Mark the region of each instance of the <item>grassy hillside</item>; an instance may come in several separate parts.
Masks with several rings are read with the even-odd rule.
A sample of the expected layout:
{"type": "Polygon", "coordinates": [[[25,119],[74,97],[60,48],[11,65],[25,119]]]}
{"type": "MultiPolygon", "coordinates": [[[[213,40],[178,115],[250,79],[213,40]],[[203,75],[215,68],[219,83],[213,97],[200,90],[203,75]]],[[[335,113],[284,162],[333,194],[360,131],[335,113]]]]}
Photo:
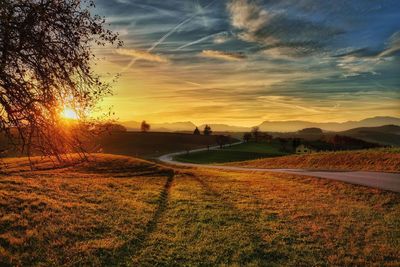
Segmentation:
{"type": "Polygon", "coordinates": [[[197,152],[176,156],[175,159],[179,161],[185,162],[205,164],[212,163],[221,163],[228,162],[241,161],[262,158],[269,157],[273,157],[280,156],[288,154],[287,153],[280,151],[280,145],[278,141],[275,140],[271,143],[258,143],[254,142],[244,143],[230,147],[228,146],[222,149],[206,151],[197,152]]]}
{"type": "Polygon", "coordinates": [[[368,142],[382,145],[387,146],[400,146],[400,126],[394,125],[383,125],[385,126],[373,127],[366,127],[354,128],[346,131],[336,132],[312,133],[305,131],[289,132],[270,132],[274,137],[293,138],[301,138],[305,140],[311,141],[320,140],[327,140],[331,139],[335,135],[345,136],[354,138],[368,142]]]}
{"type": "Polygon", "coordinates": [[[274,266],[307,266],[324,265],[343,266],[356,265],[399,266],[400,194],[387,192],[333,181],[282,174],[262,174],[193,169],[176,170],[174,175],[169,169],[144,161],[121,156],[99,155],[89,163],[69,168],[45,169],[52,164],[39,164],[44,170],[30,171],[25,168],[27,162],[22,159],[5,161],[9,165],[8,175],[0,175],[0,265],[103,266],[229,265],[274,266]]]}
{"type": "Polygon", "coordinates": [[[250,161],[230,163],[232,165],[239,166],[263,168],[301,168],[308,169],[331,170],[358,170],[375,171],[396,172],[400,172],[400,149],[375,149],[373,150],[347,151],[318,153],[301,155],[293,155],[275,158],[271,159],[267,158],[250,161]]]}
{"type": "Polygon", "coordinates": [[[100,140],[100,143],[102,148],[102,152],[107,153],[125,155],[144,157],[151,157],[160,156],[160,155],[190,149],[200,148],[216,144],[216,136],[209,136],[178,133],[152,132],[145,133],[137,132],[118,132],[116,133],[108,134],[100,140]]]}
{"type": "Polygon", "coordinates": [[[387,125],[379,127],[367,127],[357,128],[346,131],[339,133],[339,134],[356,138],[369,142],[377,143],[385,145],[396,146],[400,146],[400,126],[392,125],[387,125]]]}

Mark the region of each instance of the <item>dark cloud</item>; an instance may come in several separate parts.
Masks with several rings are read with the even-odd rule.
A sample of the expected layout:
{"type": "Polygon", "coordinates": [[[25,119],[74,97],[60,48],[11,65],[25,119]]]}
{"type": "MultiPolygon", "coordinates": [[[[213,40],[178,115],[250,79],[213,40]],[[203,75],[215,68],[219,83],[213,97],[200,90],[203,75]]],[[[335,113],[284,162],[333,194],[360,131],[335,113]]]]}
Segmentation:
{"type": "Polygon", "coordinates": [[[333,26],[327,25],[323,22],[316,22],[301,16],[292,14],[288,11],[269,9],[262,5],[260,1],[242,0],[231,0],[227,7],[230,13],[232,26],[237,29],[239,38],[249,42],[256,42],[262,45],[266,49],[278,47],[285,47],[292,48],[291,53],[298,56],[305,56],[317,52],[323,51],[324,46],[329,45],[329,40],[340,34],[345,34],[344,30],[333,26]]]}

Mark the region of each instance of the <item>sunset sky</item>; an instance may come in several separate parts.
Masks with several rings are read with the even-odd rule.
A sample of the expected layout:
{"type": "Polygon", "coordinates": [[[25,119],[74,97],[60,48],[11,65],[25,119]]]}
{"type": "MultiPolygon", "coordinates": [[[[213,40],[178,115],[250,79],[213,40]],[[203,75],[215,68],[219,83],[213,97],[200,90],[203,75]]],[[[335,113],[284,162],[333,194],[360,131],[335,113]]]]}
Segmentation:
{"type": "Polygon", "coordinates": [[[121,121],[144,120],[155,122],[191,121],[197,124],[208,123],[223,123],[248,126],[258,124],[265,120],[287,120],[298,119],[318,122],[355,120],[376,116],[400,116],[400,1],[339,0],[331,1],[301,0],[273,0],[267,1],[227,0],[97,0],[96,13],[106,17],[111,29],[119,32],[124,44],[123,48],[96,48],[95,52],[101,59],[96,70],[107,78],[119,72],[121,76],[114,86],[114,96],[105,99],[102,106],[111,106],[121,121]]]}

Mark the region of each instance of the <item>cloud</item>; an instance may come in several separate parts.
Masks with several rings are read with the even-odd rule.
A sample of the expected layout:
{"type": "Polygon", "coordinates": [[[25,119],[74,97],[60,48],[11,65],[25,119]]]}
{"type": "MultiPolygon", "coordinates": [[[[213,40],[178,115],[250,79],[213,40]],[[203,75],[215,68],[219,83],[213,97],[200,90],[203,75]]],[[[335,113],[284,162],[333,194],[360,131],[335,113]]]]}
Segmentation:
{"type": "Polygon", "coordinates": [[[278,40],[272,36],[260,36],[259,33],[264,28],[267,26],[274,16],[274,14],[264,9],[258,2],[249,0],[231,0],[227,5],[230,16],[231,24],[234,28],[239,29],[238,37],[243,40],[249,42],[259,42],[268,44],[272,44],[277,42],[278,40]]]}
{"type": "Polygon", "coordinates": [[[213,58],[218,59],[229,61],[237,61],[245,59],[247,57],[242,53],[236,53],[220,51],[212,50],[203,50],[200,55],[203,57],[213,58]]]}
{"type": "Polygon", "coordinates": [[[262,28],[270,21],[272,14],[271,14],[265,10],[254,1],[251,2],[247,0],[234,0],[228,3],[228,10],[231,16],[231,23],[235,28],[243,30],[248,33],[254,33],[262,28]]]}
{"type": "Polygon", "coordinates": [[[214,38],[213,42],[215,43],[213,44],[222,44],[230,40],[229,36],[226,34],[223,35],[219,35],[215,37],[214,38]]]}
{"type": "Polygon", "coordinates": [[[165,63],[169,62],[168,58],[165,57],[160,55],[154,54],[148,51],[133,49],[118,49],[117,48],[116,53],[120,55],[129,56],[134,58],[138,60],[143,60],[152,62],[165,63]]]}
{"type": "Polygon", "coordinates": [[[386,49],[379,54],[380,57],[384,57],[391,56],[399,52],[400,50],[400,32],[398,31],[399,32],[395,32],[389,39],[388,45],[386,49]]]}
{"type": "Polygon", "coordinates": [[[344,75],[346,77],[352,76],[356,76],[364,73],[377,74],[376,70],[379,65],[383,63],[391,60],[391,57],[397,55],[400,51],[400,32],[396,32],[392,34],[388,40],[386,47],[380,51],[372,50],[366,48],[356,49],[344,54],[338,55],[337,66],[345,72],[344,75]]]}
{"type": "Polygon", "coordinates": [[[225,31],[221,31],[223,32],[220,32],[208,35],[196,40],[185,44],[181,46],[174,50],[180,50],[187,47],[200,43],[207,40],[211,38],[225,37],[227,34],[227,32],[225,31]]]}
{"type": "MultiPolygon", "coordinates": [[[[323,52],[323,45],[329,45],[328,39],[344,32],[331,26],[327,26],[324,22],[317,22],[299,15],[295,15],[287,10],[283,10],[268,8],[262,5],[260,1],[252,0],[231,0],[227,6],[230,17],[231,26],[236,29],[238,38],[245,41],[258,43],[266,48],[283,47],[289,47],[293,57],[296,52],[296,56],[306,56],[318,52],[323,52]]],[[[281,49],[282,53],[285,50],[281,49]]]]}
{"type": "Polygon", "coordinates": [[[264,102],[266,102],[270,104],[275,105],[279,107],[288,108],[304,111],[314,113],[320,113],[321,111],[322,110],[312,107],[298,104],[302,102],[300,98],[283,96],[276,95],[272,95],[270,96],[259,96],[258,99],[264,102]]]}
{"type": "Polygon", "coordinates": [[[303,56],[311,55],[312,53],[310,49],[304,46],[300,45],[296,45],[292,46],[288,45],[289,46],[285,46],[279,47],[279,46],[268,48],[262,51],[262,55],[263,54],[269,58],[274,59],[295,60],[303,56]]]}

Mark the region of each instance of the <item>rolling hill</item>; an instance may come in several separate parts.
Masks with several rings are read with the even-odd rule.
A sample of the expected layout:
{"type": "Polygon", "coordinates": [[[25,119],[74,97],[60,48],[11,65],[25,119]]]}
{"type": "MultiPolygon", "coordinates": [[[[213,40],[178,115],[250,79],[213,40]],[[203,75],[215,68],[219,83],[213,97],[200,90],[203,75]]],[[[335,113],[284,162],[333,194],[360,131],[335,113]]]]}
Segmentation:
{"type": "MultiPolygon", "coordinates": [[[[192,132],[196,127],[196,125],[189,121],[185,122],[181,122],[161,123],[155,123],[149,122],[151,126],[151,131],[159,132],[163,132],[184,131],[190,131],[192,132]]],[[[126,127],[129,131],[139,131],[140,129],[141,122],[135,121],[128,121],[126,122],[121,122],[122,125],[126,127]]]]}
{"type": "Polygon", "coordinates": [[[398,234],[400,203],[400,194],[334,181],[290,174],[260,173],[167,167],[131,157],[96,154],[88,162],[68,167],[48,168],[53,162],[49,159],[38,158],[37,170],[30,170],[28,158],[5,159],[7,174],[0,176],[0,266],[252,266],[400,266],[398,234]]]}
{"type": "Polygon", "coordinates": [[[198,148],[202,148],[208,145],[215,145],[217,144],[215,135],[207,136],[181,133],[151,132],[146,133],[138,132],[112,132],[114,133],[107,134],[101,137],[98,142],[100,143],[101,152],[122,155],[136,156],[138,157],[149,158],[162,155],[163,154],[198,148]]]}
{"type": "Polygon", "coordinates": [[[287,133],[277,132],[271,133],[274,137],[291,138],[298,138],[303,139],[309,141],[324,140],[328,140],[332,138],[336,135],[349,137],[361,140],[367,142],[381,145],[386,146],[400,146],[400,126],[394,125],[383,125],[385,126],[371,127],[364,127],[354,128],[346,131],[334,132],[320,132],[315,130],[319,128],[306,128],[302,130],[294,132],[285,132],[287,133]],[[309,130],[316,129],[313,131],[309,130]]]}
{"type": "Polygon", "coordinates": [[[320,123],[304,121],[266,121],[260,124],[259,126],[262,131],[275,132],[292,132],[300,130],[306,128],[314,128],[312,127],[320,128],[325,131],[344,131],[349,130],[353,128],[366,127],[375,127],[385,125],[400,125],[400,118],[390,117],[375,117],[373,118],[369,118],[359,121],[349,121],[341,123],[335,122],[320,123]]]}
{"type": "MultiPolygon", "coordinates": [[[[271,132],[294,132],[306,128],[320,128],[325,131],[346,131],[353,128],[366,127],[376,127],[384,125],[396,125],[400,126],[400,118],[385,116],[379,116],[377,117],[369,118],[358,121],[349,121],[341,123],[335,122],[331,122],[321,123],[297,120],[289,121],[265,121],[258,125],[262,131],[271,132]]],[[[196,125],[190,121],[182,122],[160,123],[154,123],[150,121],[151,127],[151,131],[177,132],[191,132],[195,129],[196,125]]],[[[250,131],[252,127],[247,127],[223,124],[208,123],[214,132],[245,132],[250,131]]],[[[139,131],[141,122],[135,121],[120,122],[130,131],[139,131]]],[[[197,127],[200,129],[204,129],[205,123],[197,127]]]]}
{"type": "Polygon", "coordinates": [[[386,126],[374,127],[364,127],[356,128],[341,132],[339,134],[363,140],[369,142],[378,143],[384,145],[396,146],[400,146],[400,126],[394,125],[384,125],[386,126]]]}

